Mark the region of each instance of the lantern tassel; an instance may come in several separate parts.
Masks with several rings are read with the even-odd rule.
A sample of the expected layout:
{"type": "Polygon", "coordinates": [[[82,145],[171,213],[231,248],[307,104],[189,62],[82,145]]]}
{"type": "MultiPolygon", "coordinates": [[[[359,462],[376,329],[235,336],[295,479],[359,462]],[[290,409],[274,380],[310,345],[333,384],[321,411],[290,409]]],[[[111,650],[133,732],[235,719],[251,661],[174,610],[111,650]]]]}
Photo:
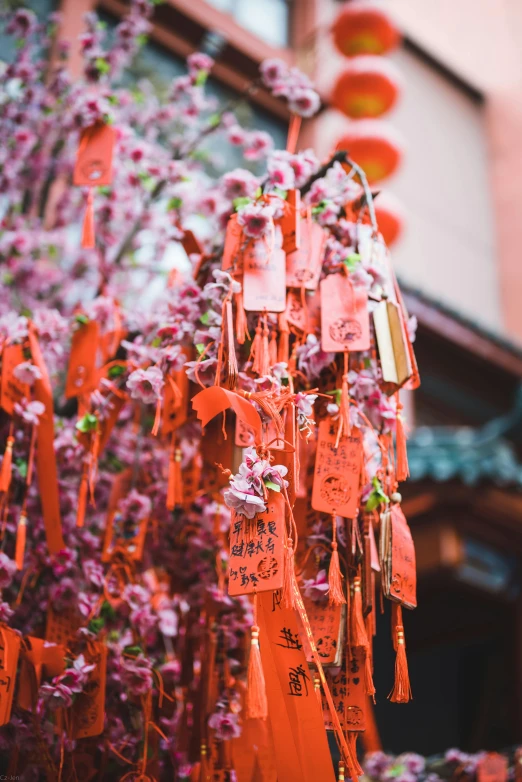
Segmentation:
{"type": "Polygon", "coordinates": [[[95,246],[94,212],[94,193],[93,188],[89,188],[87,196],[87,203],[84,218],[81,243],[82,248],[87,249],[93,249],[95,246]]]}
{"type": "Polygon", "coordinates": [[[362,605],[361,580],[359,576],[354,578],[353,587],[354,587],[353,600],[351,610],[351,645],[355,647],[361,647],[368,649],[369,645],[364,622],[362,605]]]}
{"type": "Polygon", "coordinates": [[[278,353],[278,361],[288,364],[289,360],[289,329],[285,313],[283,312],[278,315],[279,338],[278,353]]]}
{"type": "Polygon", "coordinates": [[[392,610],[392,621],[395,626],[393,631],[395,640],[394,643],[396,650],[395,673],[395,679],[394,686],[388,697],[391,702],[398,703],[408,703],[412,698],[405,644],[404,628],[402,622],[402,607],[398,604],[394,604],[392,610]]]}
{"type": "Polygon", "coordinates": [[[397,395],[396,438],[396,477],[397,481],[401,482],[407,479],[409,475],[409,468],[407,455],[406,436],[402,414],[403,406],[399,399],[398,393],[397,395]]]}
{"type": "Polygon", "coordinates": [[[76,525],[79,529],[84,526],[88,492],[89,485],[88,484],[88,478],[86,470],[84,469],[81,480],[78,497],[78,505],[77,512],[76,525]]]}
{"type": "Polygon", "coordinates": [[[337,524],[335,515],[332,519],[333,538],[332,545],[332,553],[329,567],[328,578],[329,588],[328,592],[329,598],[329,603],[335,605],[340,605],[346,603],[346,599],[344,595],[342,580],[343,576],[340,569],[340,563],[338,550],[338,546],[336,538],[336,528],[337,524]]]}
{"type": "Polygon", "coordinates": [[[259,320],[255,330],[255,335],[251,347],[249,359],[252,360],[252,371],[256,374],[261,374],[261,358],[262,336],[262,328],[259,320]]]}
{"type": "Polygon", "coordinates": [[[17,569],[22,570],[23,568],[26,544],[27,522],[27,518],[25,512],[22,511],[19,518],[17,527],[15,551],[15,560],[17,569]]]}
{"type": "Polygon", "coordinates": [[[269,362],[272,367],[277,364],[278,358],[278,350],[276,334],[275,330],[273,330],[270,335],[269,350],[269,362]]]}
{"type": "Polygon", "coordinates": [[[236,337],[238,344],[243,345],[247,339],[250,340],[250,334],[248,330],[248,326],[246,314],[243,304],[243,294],[241,290],[240,292],[235,294],[236,312],[236,337]]]}
{"type": "Polygon", "coordinates": [[[10,434],[7,439],[6,448],[5,450],[0,473],[0,492],[7,493],[11,484],[12,470],[12,456],[14,441],[14,437],[10,434]]]}
{"type": "Polygon", "coordinates": [[[173,511],[176,506],[183,503],[183,492],[181,466],[182,456],[181,449],[175,445],[174,438],[169,457],[169,465],[167,489],[167,501],[166,506],[169,511],[173,511]]]}
{"type": "Polygon", "coordinates": [[[246,712],[248,718],[253,719],[266,719],[268,712],[268,708],[265,682],[259,646],[259,627],[253,624],[251,634],[251,647],[248,666],[247,675],[246,712]]]}

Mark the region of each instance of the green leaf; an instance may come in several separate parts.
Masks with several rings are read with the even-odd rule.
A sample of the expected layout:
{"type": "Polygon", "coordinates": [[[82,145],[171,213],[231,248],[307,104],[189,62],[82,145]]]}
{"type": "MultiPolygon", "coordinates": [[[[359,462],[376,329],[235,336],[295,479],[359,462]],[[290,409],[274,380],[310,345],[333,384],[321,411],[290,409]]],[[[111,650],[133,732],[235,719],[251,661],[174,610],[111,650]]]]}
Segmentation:
{"type": "Polygon", "coordinates": [[[125,373],[125,366],[117,364],[109,368],[108,373],[108,377],[112,379],[115,378],[119,377],[125,373]]]}
{"type": "Polygon", "coordinates": [[[157,336],[152,341],[151,345],[154,347],[159,347],[161,344],[161,337],[157,336]]]}
{"type": "Polygon", "coordinates": [[[95,66],[100,74],[104,75],[110,72],[110,64],[104,58],[98,57],[95,61],[95,66]]]}
{"type": "Polygon", "coordinates": [[[374,510],[382,504],[389,504],[389,499],[383,489],[380,481],[376,475],[372,480],[373,488],[366,503],[365,509],[368,511],[374,510]]]}
{"type": "Polygon", "coordinates": [[[201,86],[205,85],[206,82],[208,77],[208,71],[204,70],[200,70],[197,75],[195,81],[195,85],[197,86],[201,86]]]}
{"type": "Polygon", "coordinates": [[[219,113],[215,113],[209,116],[208,123],[211,128],[217,128],[220,124],[222,119],[220,114],[219,113]]]}
{"type": "Polygon", "coordinates": [[[337,389],[330,391],[326,392],[328,396],[329,395],[333,395],[335,399],[335,402],[340,408],[342,396],[342,389],[337,389]]]}
{"type": "Polygon", "coordinates": [[[118,96],[113,94],[110,94],[107,99],[110,104],[113,105],[119,105],[120,101],[118,96]]]}
{"type": "Polygon", "coordinates": [[[200,322],[205,325],[208,325],[210,317],[210,311],[206,311],[200,318],[200,322]]]}
{"type": "Polygon", "coordinates": [[[252,202],[251,198],[245,197],[238,197],[233,200],[233,204],[235,211],[238,211],[246,206],[252,202]]]}
{"type": "Polygon", "coordinates": [[[181,198],[177,197],[173,197],[169,199],[167,206],[167,211],[171,211],[175,209],[179,209],[182,206],[183,202],[181,198]]]}
{"type": "Polygon", "coordinates": [[[100,612],[101,616],[105,619],[112,620],[116,617],[116,612],[112,605],[111,605],[109,601],[105,600],[102,605],[100,612]]]}
{"type": "Polygon", "coordinates": [[[264,482],[266,487],[270,489],[279,493],[281,489],[279,485],[269,480],[264,479],[264,482]]]}
{"type": "Polygon", "coordinates": [[[139,655],[143,653],[142,648],[138,645],[132,645],[124,647],[124,653],[131,655],[139,655]]]}
{"type": "Polygon", "coordinates": [[[361,256],[357,253],[352,253],[343,260],[343,264],[347,267],[350,272],[354,271],[358,264],[361,260],[361,256]]]}
{"type": "Polygon", "coordinates": [[[95,430],[97,425],[97,418],[95,415],[88,413],[76,423],[76,429],[83,433],[87,433],[95,430]]]}
{"type": "Polygon", "coordinates": [[[27,477],[28,465],[26,461],[20,458],[16,459],[15,460],[15,464],[19,472],[20,476],[24,479],[27,477]]]}
{"type": "Polygon", "coordinates": [[[327,202],[326,201],[322,201],[317,205],[312,208],[312,214],[315,215],[320,214],[325,210],[327,206],[327,202]]]}
{"type": "Polygon", "coordinates": [[[96,189],[99,194],[107,197],[111,195],[112,191],[112,190],[110,186],[100,186],[96,189]]]}
{"type": "Polygon", "coordinates": [[[285,200],[286,200],[287,196],[287,191],[277,188],[275,188],[273,192],[282,199],[285,200]]]}
{"type": "Polygon", "coordinates": [[[140,47],[145,45],[146,44],[148,40],[148,36],[144,34],[140,34],[136,37],[136,41],[140,47]]]}
{"type": "Polygon", "coordinates": [[[195,346],[197,350],[199,355],[201,355],[203,352],[205,348],[205,346],[203,343],[199,343],[195,346]]]}
{"type": "Polygon", "coordinates": [[[89,623],[88,626],[89,631],[95,634],[97,634],[103,629],[105,625],[105,620],[101,617],[92,619],[89,623]]]}
{"type": "Polygon", "coordinates": [[[79,314],[75,316],[75,321],[81,325],[85,325],[89,322],[89,318],[87,315],[83,314],[79,314]]]}
{"type": "Polygon", "coordinates": [[[263,193],[261,186],[260,188],[259,186],[255,192],[255,198],[257,199],[261,197],[263,193]]]}

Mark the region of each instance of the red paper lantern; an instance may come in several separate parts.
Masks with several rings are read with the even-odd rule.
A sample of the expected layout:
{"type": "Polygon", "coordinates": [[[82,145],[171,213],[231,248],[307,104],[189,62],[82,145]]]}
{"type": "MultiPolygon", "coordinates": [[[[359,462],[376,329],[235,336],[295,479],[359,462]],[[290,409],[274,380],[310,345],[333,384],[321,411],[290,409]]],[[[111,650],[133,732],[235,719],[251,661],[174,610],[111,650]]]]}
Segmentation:
{"type": "Polygon", "coordinates": [[[382,235],[387,246],[391,246],[399,239],[404,227],[404,214],[397,200],[386,193],[381,195],[376,199],[374,204],[377,223],[379,230],[382,235]]]}
{"type": "Polygon", "coordinates": [[[380,181],[390,176],[397,170],[402,158],[402,146],[398,138],[387,125],[378,121],[368,121],[362,120],[357,122],[352,122],[337,144],[337,150],[346,150],[351,158],[363,168],[370,184],[380,181]]]}
{"type": "Polygon", "coordinates": [[[388,15],[372,4],[364,2],[356,2],[352,1],[341,10],[334,23],[332,30],[334,42],[338,50],[344,55],[350,57],[361,54],[372,54],[381,55],[396,47],[400,40],[400,34],[388,15]]]}
{"type": "Polygon", "coordinates": [[[378,117],[390,110],[396,103],[400,90],[400,79],[397,69],[387,60],[379,57],[367,56],[360,56],[352,59],[347,66],[340,74],[333,89],[331,99],[331,104],[350,118],[373,118],[378,117]]]}

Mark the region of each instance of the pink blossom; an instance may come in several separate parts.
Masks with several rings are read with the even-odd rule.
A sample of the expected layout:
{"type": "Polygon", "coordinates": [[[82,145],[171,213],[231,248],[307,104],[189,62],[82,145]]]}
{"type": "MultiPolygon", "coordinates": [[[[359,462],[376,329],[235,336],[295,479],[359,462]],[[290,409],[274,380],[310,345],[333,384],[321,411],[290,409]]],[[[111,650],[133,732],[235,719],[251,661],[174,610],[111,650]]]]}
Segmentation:
{"type": "Polygon", "coordinates": [[[214,64],[214,60],[207,54],[200,52],[195,52],[187,57],[187,66],[191,75],[196,75],[201,72],[209,72],[212,68],[214,64]]]}
{"type": "Polygon", "coordinates": [[[273,227],[273,219],[274,211],[272,206],[260,204],[249,204],[238,212],[238,222],[243,228],[244,233],[249,237],[257,239],[267,235],[271,227],[273,227]]]}
{"type": "Polygon", "coordinates": [[[289,98],[289,106],[291,110],[303,117],[308,118],[316,114],[319,109],[321,104],[320,97],[314,89],[310,88],[299,88],[291,92],[289,98]]]}
{"type": "Polygon", "coordinates": [[[289,74],[289,69],[287,64],[282,59],[272,58],[263,61],[260,67],[260,70],[264,84],[269,87],[273,87],[277,84],[286,80],[289,74]]]}
{"type": "Polygon", "coordinates": [[[208,721],[208,726],[215,731],[216,737],[220,740],[229,740],[234,738],[238,738],[241,734],[241,728],[239,724],[239,715],[229,712],[220,711],[211,715],[208,721]]]}
{"type": "Polygon", "coordinates": [[[246,142],[249,135],[240,125],[234,124],[227,129],[227,137],[230,143],[235,146],[242,146],[246,142]]]}
{"type": "Polygon", "coordinates": [[[80,654],[74,661],[72,666],[66,669],[64,673],[52,679],[55,686],[62,685],[66,687],[73,693],[81,692],[84,688],[88,680],[89,673],[97,667],[93,664],[86,664],[84,655],[80,654]]]}
{"type": "Polygon", "coordinates": [[[164,636],[171,637],[175,637],[178,632],[178,618],[176,613],[172,609],[166,608],[158,612],[159,621],[158,625],[161,632],[164,636]]]}
{"type": "Polygon", "coordinates": [[[261,159],[269,154],[273,147],[273,141],[271,136],[267,133],[263,131],[255,131],[250,133],[249,133],[245,140],[245,148],[243,154],[246,159],[252,161],[260,160],[261,159]]]}
{"type": "Polygon", "coordinates": [[[146,695],[151,689],[153,682],[153,678],[150,661],[140,655],[136,659],[125,657],[122,660],[121,673],[121,679],[122,683],[129,691],[131,695],[136,696],[146,695]]]}
{"type": "Polygon", "coordinates": [[[52,711],[62,708],[70,708],[73,703],[73,693],[71,689],[64,684],[60,683],[55,684],[45,684],[41,686],[39,692],[40,696],[52,711]]]}
{"type": "Polygon", "coordinates": [[[158,367],[153,366],[146,369],[138,369],[131,373],[126,384],[130,392],[132,398],[139,400],[146,404],[154,403],[161,398],[161,394],[164,384],[163,374],[158,367]]]}
{"type": "Polygon", "coordinates": [[[16,366],[13,371],[14,376],[21,382],[33,386],[34,381],[42,378],[42,374],[39,368],[30,361],[24,361],[16,366]]]}
{"type": "Polygon", "coordinates": [[[14,408],[17,415],[21,417],[24,422],[30,425],[38,426],[39,422],[39,418],[45,413],[45,407],[43,403],[37,400],[31,401],[24,400],[20,403],[15,403],[14,408]]]}
{"type": "Polygon", "coordinates": [[[275,187],[281,190],[287,190],[293,188],[295,185],[295,174],[293,168],[286,162],[272,160],[269,164],[268,171],[268,177],[270,186],[275,187]]]}
{"type": "Polygon", "coordinates": [[[13,577],[17,570],[16,563],[7,556],[4,552],[0,552],[0,590],[9,587],[12,581],[13,577]]]}
{"type": "Polygon", "coordinates": [[[231,201],[237,198],[249,197],[250,198],[254,197],[256,191],[259,185],[258,178],[248,171],[244,169],[236,169],[228,173],[222,178],[222,185],[224,196],[231,201]]]}

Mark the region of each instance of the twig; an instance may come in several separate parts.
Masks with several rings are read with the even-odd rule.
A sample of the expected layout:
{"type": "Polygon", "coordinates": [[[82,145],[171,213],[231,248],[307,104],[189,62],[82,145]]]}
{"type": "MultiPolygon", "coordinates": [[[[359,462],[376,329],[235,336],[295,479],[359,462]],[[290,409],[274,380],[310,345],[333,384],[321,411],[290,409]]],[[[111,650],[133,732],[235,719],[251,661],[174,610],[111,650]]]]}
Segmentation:
{"type": "Polygon", "coordinates": [[[337,162],[349,165],[358,176],[361,182],[369,212],[371,222],[374,232],[378,231],[372,194],[368,184],[367,178],[363,169],[349,157],[349,153],[344,150],[337,151],[313,176],[312,175],[301,189],[301,195],[303,196],[307,194],[315,181],[324,177],[332,166],[337,162]]]}

